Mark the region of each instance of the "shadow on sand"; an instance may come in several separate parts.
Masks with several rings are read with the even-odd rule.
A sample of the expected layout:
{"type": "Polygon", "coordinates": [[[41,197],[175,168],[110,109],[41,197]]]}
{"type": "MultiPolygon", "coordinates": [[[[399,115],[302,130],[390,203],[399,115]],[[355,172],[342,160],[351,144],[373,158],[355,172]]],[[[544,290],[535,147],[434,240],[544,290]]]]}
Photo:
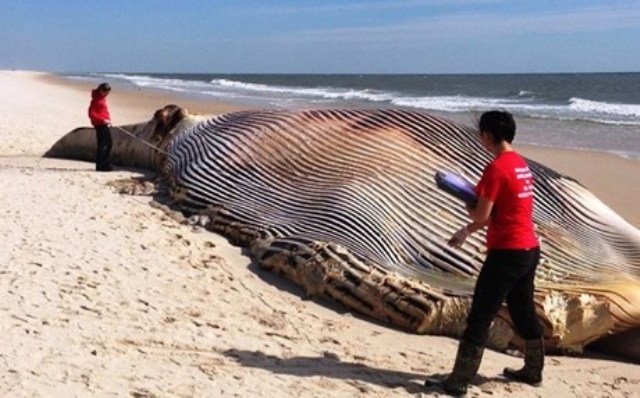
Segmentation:
{"type": "MultiPolygon", "coordinates": [[[[435,388],[424,386],[424,381],[427,376],[446,377],[446,374],[439,374],[431,375],[371,367],[357,362],[349,362],[343,361],[336,355],[326,351],[323,356],[313,357],[303,357],[281,358],[273,355],[269,355],[259,351],[251,351],[235,349],[231,349],[222,352],[222,354],[234,360],[241,366],[267,370],[275,374],[289,375],[303,377],[315,377],[317,376],[352,381],[356,387],[367,393],[367,387],[357,382],[381,386],[385,388],[401,388],[412,394],[442,392],[435,388]]],[[[472,385],[481,386],[487,383],[496,384],[509,384],[508,380],[502,377],[486,377],[479,375],[474,379],[472,385]]]]}

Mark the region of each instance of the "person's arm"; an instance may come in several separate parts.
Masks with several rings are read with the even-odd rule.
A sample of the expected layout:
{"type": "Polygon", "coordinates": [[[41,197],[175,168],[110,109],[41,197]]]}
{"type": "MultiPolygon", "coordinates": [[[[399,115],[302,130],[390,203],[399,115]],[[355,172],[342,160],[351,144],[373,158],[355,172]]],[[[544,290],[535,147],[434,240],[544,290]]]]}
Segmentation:
{"type": "Polygon", "coordinates": [[[101,113],[95,112],[90,112],[90,120],[97,126],[103,125],[107,125],[109,126],[111,125],[111,121],[103,116],[101,113]]]}
{"type": "Polygon", "coordinates": [[[493,208],[493,202],[485,198],[480,197],[475,207],[467,207],[467,210],[472,222],[464,226],[454,233],[447,243],[449,246],[456,247],[460,247],[470,235],[488,225],[490,220],[491,211],[493,208]]]}
{"type": "Polygon", "coordinates": [[[473,207],[467,207],[468,214],[471,220],[477,223],[482,224],[487,224],[490,218],[492,210],[493,210],[494,202],[484,197],[480,196],[475,206],[473,207]]]}
{"type": "Polygon", "coordinates": [[[488,220],[482,223],[478,222],[472,222],[464,226],[454,233],[450,239],[447,242],[448,245],[456,248],[461,246],[471,234],[483,228],[488,224],[488,220]]]}

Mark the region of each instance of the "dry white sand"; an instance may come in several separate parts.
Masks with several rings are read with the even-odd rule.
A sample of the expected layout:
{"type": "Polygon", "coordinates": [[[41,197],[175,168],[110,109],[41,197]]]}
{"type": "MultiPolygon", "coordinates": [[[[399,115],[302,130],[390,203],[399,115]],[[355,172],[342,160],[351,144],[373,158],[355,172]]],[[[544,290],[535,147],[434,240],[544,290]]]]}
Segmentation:
{"type": "MultiPolygon", "coordinates": [[[[106,183],[112,180],[137,175],[131,172],[94,173],[93,164],[40,158],[57,139],[75,127],[87,125],[86,112],[90,94],[83,85],[59,85],[49,77],[30,72],[0,71],[0,320],[0,397],[70,397],[74,396],[189,397],[395,397],[428,396],[421,384],[427,374],[449,372],[457,345],[456,340],[440,337],[411,335],[352,316],[329,303],[305,299],[299,289],[278,276],[259,270],[241,251],[216,234],[195,231],[174,221],[150,205],[148,198],[117,195],[106,183]]],[[[608,359],[547,357],[544,386],[538,388],[507,382],[498,375],[504,366],[520,366],[521,359],[488,350],[470,395],[540,397],[565,397],[640,396],[640,366],[608,359]]],[[[143,121],[168,102],[185,102],[149,92],[114,93],[109,99],[113,121],[118,124],[143,121]]],[[[202,103],[203,108],[216,112],[231,109],[224,104],[202,103]]],[[[624,192],[625,186],[606,187],[624,192]]]]}

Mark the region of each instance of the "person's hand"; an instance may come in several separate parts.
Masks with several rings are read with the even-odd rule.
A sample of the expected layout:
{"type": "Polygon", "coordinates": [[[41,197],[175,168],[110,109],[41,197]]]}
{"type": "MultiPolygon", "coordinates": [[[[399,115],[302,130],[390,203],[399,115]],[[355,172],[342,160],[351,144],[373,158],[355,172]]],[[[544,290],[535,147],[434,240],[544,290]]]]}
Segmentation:
{"type": "Polygon", "coordinates": [[[464,243],[470,234],[466,226],[464,226],[457,231],[456,231],[448,241],[447,243],[448,245],[453,247],[458,248],[464,243]]]}

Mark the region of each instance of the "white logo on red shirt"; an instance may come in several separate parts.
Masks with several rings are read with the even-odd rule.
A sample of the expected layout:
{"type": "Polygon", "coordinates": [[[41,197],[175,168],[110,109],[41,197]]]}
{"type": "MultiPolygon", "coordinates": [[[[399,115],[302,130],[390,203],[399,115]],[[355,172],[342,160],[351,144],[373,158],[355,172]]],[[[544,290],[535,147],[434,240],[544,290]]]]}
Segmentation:
{"type": "Polygon", "coordinates": [[[528,167],[517,167],[515,169],[516,177],[519,181],[524,179],[524,183],[521,190],[518,194],[518,198],[525,198],[533,196],[533,177],[528,167]]]}

